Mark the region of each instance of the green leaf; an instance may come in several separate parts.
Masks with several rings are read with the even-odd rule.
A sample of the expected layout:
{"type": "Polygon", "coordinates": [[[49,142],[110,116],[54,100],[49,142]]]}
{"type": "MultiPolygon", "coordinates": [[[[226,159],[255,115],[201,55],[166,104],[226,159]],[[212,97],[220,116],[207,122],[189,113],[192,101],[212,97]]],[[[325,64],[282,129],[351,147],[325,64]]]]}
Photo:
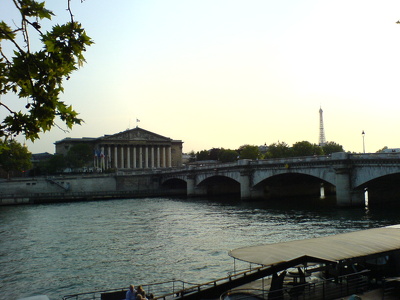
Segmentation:
{"type": "Polygon", "coordinates": [[[0,24],[0,40],[5,39],[12,40],[16,38],[16,36],[15,32],[12,31],[11,27],[10,27],[3,21],[1,21],[0,24]]]}
{"type": "MultiPolygon", "coordinates": [[[[55,121],[58,116],[67,127],[71,128],[75,125],[84,123],[82,119],[78,118],[78,113],[70,106],[59,100],[60,95],[64,90],[63,83],[65,79],[70,77],[73,72],[83,65],[85,61],[84,52],[93,42],[79,23],[73,21],[71,16],[71,21],[64,24],[55,24],[50,31],[43,33],[38,31],[43,48],[35,52],[30,52],[28,28],[30,24],[38,30],[38,19],[51,19],[53,12],[47,9],[45,3],[33,0],[16,0],[14,3],[21,14],[21,20],[14,20],[12,26],[0,20],[0,41],[6,39],[11,40],[14,47],[12,57],[7,57],[0,51],[0,96],[9,93],[14,93],[25,103],[29,103],[25,112],[14,112],[7,111],[0,125],[0,137],[22,134],[32,141],[38,138],[40,133],[51,129],[55,125],[55,121]],[[19,29],[16,24],[23,24],[19,29]]],[[[69,0],[65,0],[67,5],[69,0]]]]}

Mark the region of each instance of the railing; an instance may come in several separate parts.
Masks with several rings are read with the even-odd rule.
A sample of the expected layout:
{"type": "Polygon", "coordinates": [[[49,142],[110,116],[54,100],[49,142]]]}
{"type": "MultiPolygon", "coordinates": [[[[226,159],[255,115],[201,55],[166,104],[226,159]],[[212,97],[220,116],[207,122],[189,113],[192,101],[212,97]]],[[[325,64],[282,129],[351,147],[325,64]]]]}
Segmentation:
{"type": "Polygon", "coordinates": [[[210,288],[214,287],[214,288],[233,281],[240,278],[243,278],[252,274],[258,273],[264,270],[270,269],[267,267],[257,267],[249,269],[233,274],[229,275],[229,276],[204,283],[192,286],[178,291],[174,291],[173,293],[168,293],[162,296],[157,297],[154,299],[161,299],[166,300],[175,298],[176,299],[184,299],[190,296],[193,296],[193,294],[200,293],[210,288]]]}
{"type": "MultiPolygon", "coordinates": [[[[143,289],[145,290],[147,295],[153,294],[156,298],[158,295],[173,294],[177,292],[191,287],[197,284],[182,281],[180,280],[171,280],[168,281],[157,283],[142,285],[143,289]]],[[[102,290],[96,290],[96,291],[80,293],[63,296],[62,300],[87,300],[110,299],[114,299],[113,295],[119,300],[124,299],[125,294],[128,289],[127,286],[123,288],[110,289],[102,290]],[[122,298],[117,295],[123,294],[122,298]]]]}
{"type": "MultiPolygon", "coordinates": [[[[212,281],[200,284],[191,283],[179,280],[174,280],[158,283],[142,285],[147,295],[152,294],[154,295],[154,300],[160,299],[164,300],[177,299],[184,299],[187,295],[200,292],[211,287],[214,287],[230,281],[256,273],[269,267],[257,267],[255,268],[251,268],[229,276],[212,281]]],[[[98,290],[96,291],[67,295],[62,298],[64,300],[91,300],[106,299],[110,300],[112,299],[121,300],[121,297],[129,288],[115,288],[117,289],[98,290]]]]}
{"type": "Polygon", "coordinates": [[[300,299],[307,300],[326,300],[337,299],[354,294],[362,293],[368,290],[368,278],[369,270],[359,272],[339,277],[337,281],[331,280],[326,280],[315,282],[309,282],[304,284],[292,285],[286,285],[283,289],[271,291],[267,289],[234,289],[226,292],[220,296],[220,300],[228,299],[241,300],[258,298],[272,300],[300,299]]]}
{"type": "Polygon", "coordinates": [[[398,152],[390,152],[386,153],[368,153],[364,154],[360,153],[356,154],[349,154],[349,158],[352,159],[365,159],[363,160],[372,159],[394,159],[392,158],[400,159],[400,153],[398,152]]]}

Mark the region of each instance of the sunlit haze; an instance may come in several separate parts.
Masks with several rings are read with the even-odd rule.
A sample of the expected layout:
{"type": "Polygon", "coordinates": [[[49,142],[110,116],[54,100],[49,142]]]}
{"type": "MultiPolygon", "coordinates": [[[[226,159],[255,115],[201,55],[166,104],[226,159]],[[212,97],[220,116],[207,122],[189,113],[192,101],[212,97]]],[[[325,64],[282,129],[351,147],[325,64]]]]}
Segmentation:
{"type": "MultiPolygon", "coordinates": [[[[194,0],[150,0],[84,1],[72,0],[72,7],[76,20],[80,21],[95,44],[87,49],[86,56],[87,63],[66,82],[62,99],[76,109],[85,123],[66,133],[57,128],[43,135],[36,143],[25,142],[32,153],[55,152],[54,142],[67,137],[98,137],[123,131],[136,126],[170,138],[184,141],[183,152],[197,151],[213,148],[235,149],[244,144],[259,145],[285,142],[290,145],[301,140],[318,144],[319,132],[319,108],[323,109],[326,140],[341,144],[346,151],[363,152],[362,130],[365,131],[365,152],[375,152],[383,147],[400,148],[399,134],[400,122],[400,25],[395,23],[400,17],[400,1],[340,0],[333,1],[301,0],[276,1],[194,0]]],[[[58,15],[53,22],[63,22],[67,0],[47,0],[50,9],[58,15]]],[[[7,95],[2,97],[2,102],[15,101],[15,96],[7,95]]],[[[10,12],[5,9],[0,10],[1,19],[10,12]]],[[[21,108],[27,103],[22,100],[21,108]]]]}

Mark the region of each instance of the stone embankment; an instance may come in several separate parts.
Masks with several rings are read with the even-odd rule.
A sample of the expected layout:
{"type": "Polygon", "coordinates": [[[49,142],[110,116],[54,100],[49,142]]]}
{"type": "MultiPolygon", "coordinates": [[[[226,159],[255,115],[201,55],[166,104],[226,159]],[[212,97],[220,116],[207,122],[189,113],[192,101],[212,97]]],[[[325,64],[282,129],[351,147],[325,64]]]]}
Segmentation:
{"type": "Polygon", "coordinates": [[[163,189],[160,185],[156,177],[147,175],[129,176],[123,176],[112,174],[94,174],[90,175],[81,175],[42,177],[20,178],[0,181],[0,205],[44,203],[90,200],[102,200],[122,198],[131,198],[153,196],[162,196],[183,194],[187,191],[180,191],[167,189],[163,189]]]}

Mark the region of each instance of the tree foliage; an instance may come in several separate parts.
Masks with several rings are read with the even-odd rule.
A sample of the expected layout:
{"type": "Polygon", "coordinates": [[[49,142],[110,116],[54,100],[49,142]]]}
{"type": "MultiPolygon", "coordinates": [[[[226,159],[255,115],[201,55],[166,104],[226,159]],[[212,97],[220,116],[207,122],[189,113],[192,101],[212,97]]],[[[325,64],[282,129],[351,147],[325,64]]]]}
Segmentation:
{"type": "Polygon", "coordinates": [[[213,148],[209,150],[203,150],[196,153],[196,158],[198,161],[211,159],[220,161],[221,162],[232,162],[238,159],[257,159],[262,158],[266,159],[277,158],[300,157],[303,156],[328,155],[335,152],[344,152],[343,146],[333,142],[328,142],[322,147],[316,144],[313,144],[307,141],[303,141],[297,142],[290,147],[286,142],[277,142],[263,147],[267,149],[266,153],[263,155],[260,150],[260,147],[247,144],[240,146],[238,150],[234,150],[221,148],[213,148]],[[212,152],[212,158],[209,157],[212,152]],[[218,157],[216,158],[217,153],[218,157]]]}
{"type": "Polygon", "coordinates": [[[189,163],[192,162],[196,161],[196,154],[192,149],[192,151],[188,153],[189,157],[188,163],[189,161],[189,163]]]}
{"type": "Polygon", "coordinates": [[[219,155],[221,150],[220,148],[213,148],[208,151],[209,153],[208,155],[210,160],[217,160],[219,159],[219,155]]]}
{"type": "Polygon", "coordinates": [[[276,143],[274,143],[268,146],[268,150],[266,154],[265,153],[265,158],[281,158],[290,157],[291,155],[291,150],[288,144],[284,142],[279,142],[279,141],[276,143]]]}
{"type": "Polygon", "coordinates": [[[293,143],[292,150],[292,156],[295,157],[305,156],[322,155],[323,151],[321,147],[315,144],[313,144],[307,141],[301,141],[294,144],[293,143]]]}
{"type": "Polygon", "coordinates": [[[238,152],[234,150],[228,149],[223,149],[223,147],[219,153],[219,161],[221,161],[223,163],[233,162],[237,160],[238,156],[238,152]]]}
{"type": "Polygon", "coordinates": [[[325,155],[328,155],[337,152],[344,152],[343,146],[338,144],[334,142],[328,142],[323,146],[322,147],[323,151],[325,155]]]}
{"type": "Polygon", "coordinates": [[[384,153],[386,149],[387,151],[388,147],[386,146],[384,146],[384,147],[376,151],[376,153],[384,153]]]}
{"type": "Polygon", "coordinates": [[[59,95],[64,91],[63,80],[68,80],[72,72],[78,69],[85,61],[83,54],[88,46],[92,44],[91,40],[86,34],[80,23],[75,21],[70,7],[70,0],[66,0],[66,6],[71,19],[65,24],[53,26],[50,31],[42,31],[40,23],[44,20],[51,20],[54,13],[45,7],[45,2],[38,2],[34,0],[13,0],[16,10],[19,14],[19,21],[8,24],[4,21],[0,21],[0,95],[15,94],[26,103],[24,110],[16,111],[10,108],[11,106],[0,101],[0,105],[4,110],[5,117],[0,124],[0,137],[5,137],[22,134],[28,139],[33,141],[39,137],[39,133],[47,131],[56,126],[55,119],[60,118],[65,125],[69,128],[76,124],[81,124],[82,120],[78,117],[78,113],[69,105],[60,100],[59,95]],[[33,32],[39,36],[41,48],[34,52],[29,35],[33,32]],[[4,45],[12,49],[6,53],[4,45]]]}
{"type": "Polygon", "coordinates": [[[209,151],[207,150],[202,150],[196,153],[196,160],[199,161],[209,160],[210,159],[209,156],[209,151]]]}
{"type": "Polygon", "coordinates": [[[256,159],[260,158],[261,154],[258,146],[250,145],[243,145],[239,147],[238,151],[240,155],[240,159],[256,159]]]}
{"type": "Polygon", "coordinates": [[[37,165],[34,171],[35,175],[44,175],[60,173],[61,172],[66,168],[67,164],[66,158],[61,154],[56,154],[47,160],[43,161],[42,161],[37,165]]]}
{"type": "Polygon", "coordinates": [[[92,160],[94,154],[92,148],[87,144],[76,144],[70,148],[66,156],[66,161],[68,166],[74,169],[75,168],[81,168],[89,164],[92,160]]]}
{"type": "Polygon", "coordinates": [[[32,167],[31,158],[31,154],[26,147],[14,140],[8,140],[6,141],[0,141],[0,165],[3,170],[7,173],[9,178],[11,171],[17,171],[19,172],[28,170],[32,167]]]}

